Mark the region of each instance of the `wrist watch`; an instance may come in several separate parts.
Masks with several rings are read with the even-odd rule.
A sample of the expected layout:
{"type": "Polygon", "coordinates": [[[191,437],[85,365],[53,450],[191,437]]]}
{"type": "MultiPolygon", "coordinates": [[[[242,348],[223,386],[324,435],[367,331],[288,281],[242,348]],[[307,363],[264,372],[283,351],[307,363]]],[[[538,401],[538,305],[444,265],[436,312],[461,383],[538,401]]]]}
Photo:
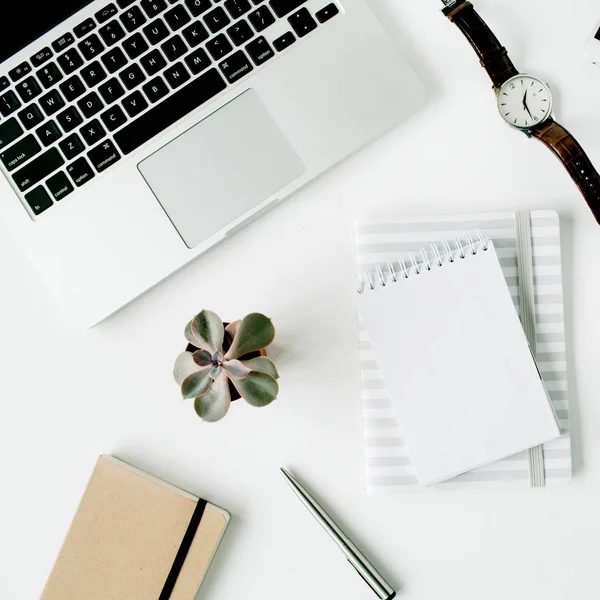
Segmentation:
{"type": "Polygon", "coordinates": [[[442,0],[445,6],[442,10],[443,14],[461,30],[474,49],[492,81],[497,98],[497,106],[501,116],[508,125],[523,132],[529,137],[535,137],[545,144],[563,164],[582,194],[598,223],[600,224],[600,176],[581,146],[571,134],[554,120],[552,110],[552,96],[548,85],[532,75],[522,74],[515,68],[506,51],[494,34],[467,0],[442,0]]]}

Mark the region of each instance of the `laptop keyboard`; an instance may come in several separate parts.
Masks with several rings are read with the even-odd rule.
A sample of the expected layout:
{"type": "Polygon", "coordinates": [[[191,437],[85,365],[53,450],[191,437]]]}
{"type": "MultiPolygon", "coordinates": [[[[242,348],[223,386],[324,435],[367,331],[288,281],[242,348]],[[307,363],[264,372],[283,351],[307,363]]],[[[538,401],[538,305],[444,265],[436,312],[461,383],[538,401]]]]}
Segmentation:
{"type": "Polygon", "coordinates": [[[313,14],[304,5],[306,0],[117,0],[103,8],[66,33],[0,78],[0,161],[36,216],[40,214],[170,126],[298,41],[337,14],[339,10],[335,3],[327,3],[313,14]],[[269,42],[264,34],[279,20],[286,20],[286,32],[269,42]]]}

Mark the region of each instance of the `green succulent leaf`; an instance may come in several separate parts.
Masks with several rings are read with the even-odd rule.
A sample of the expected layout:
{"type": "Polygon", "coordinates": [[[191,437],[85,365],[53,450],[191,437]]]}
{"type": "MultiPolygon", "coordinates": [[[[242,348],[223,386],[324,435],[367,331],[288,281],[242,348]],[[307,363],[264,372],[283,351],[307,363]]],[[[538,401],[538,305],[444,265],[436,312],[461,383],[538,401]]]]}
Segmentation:
{"type": "Polygon", "coordinates": [[[212,364],[212,357],[210,353],[206,350],[199,350],[192,353],[193,360],[197,366],[204,367],[212,364]]]}
{"type": "Polygon", "coordinates": [[[262,349],[271,344],[275,336],[275,330],[271,320],[263,314],[257,313],[251,313],[242,319],[230,348],[224,358],[228,360],[238,358],[248,353],[262,349]]]}
{"type": "Polygon", "coordinates": [[[276,399],[279,389],[277,381],[271,376],[261,372],[253,371],[246,378],[238,380],[232,380],[233,384],[244,399],[253,406],[258,407],[263,407],[268,405],[276,399]]]}
{"type": "Polygon", "coordinates": [[[227,377],[222,373],[213,383],[213,385],[202,395],[196,398],[194,404],[195,411],[201,419],[207,422],[215,422],[223,418],[227,413],[231,404],[231,399],[227,377]]]}
{"type": "Polygon", "coordinates": [[[210,376],[211,368],[204,368],[188,376],[182,383],[181,389],[183,398],[185,399],[197,397],[205,393],[212,384],[213,380],[210,376]]]}
{"type": "Polygon", "coordinates": [[[250,373],[251,369],[247,367],[244,363],[236,359],[223,362],[222,367],[228,376],[232,379],[243,379],[250,373]]]}
{"type": "Polygon", "coordinates": [[[234,338],[241,323],[241,320],[237,320],[233,322],[226,326],[225,330],[231,340],[234,338]]]}
{"type": "Polygon", "coordinates": [[[263,373],[269,375],[275,379],[279,379],[279,374],[275,365],[272,360],[265,356],[262,356],[251,359],[242,361],[242,362],[250,371],[255,371],[263,373]]]}
{"type": "MultiPolygon", "coordinates": [[[[194,340],[190,342],[200,349],[205,349],[212,353],[222,348],[224,333],[223,323],[218,315],[211,311],[203,310],[191,321],[190,328],[190,332],[194,340]]],[[[187,327],[186,329],[186,338],[187,336],[187,327]]]]}
{"type": "Polygon", "coordinates": [[[187,377],[199,370],[198,365],[194,360],[192,353],[185,351],[178,356],[175,362],[173,375],[176,381],[180,386],[187,377]]]}
{"type": "Polygon", "coordinates": [[[197,344],[200,342],[195,337],[192,331],[191,326],[191,320],[186,326],[184,332],[184,334],[188,342],[193,345],[197,347],[197,344]]]}

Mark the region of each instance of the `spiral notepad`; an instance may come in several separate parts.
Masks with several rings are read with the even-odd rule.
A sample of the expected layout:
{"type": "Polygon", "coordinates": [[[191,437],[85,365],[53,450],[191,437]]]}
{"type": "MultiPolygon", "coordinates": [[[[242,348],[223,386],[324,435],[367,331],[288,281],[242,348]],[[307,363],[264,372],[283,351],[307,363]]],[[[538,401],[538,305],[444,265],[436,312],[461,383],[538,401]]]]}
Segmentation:
{"type": "MultiPolygon", "coordinates": [[[[572,467],[561,261],[560,226],[558,214],[553,211],[533,211],[520,214],[509,212],[434,217],[392,218],[364,220],[356,225],[356,255],[358,272],[376,271],[376,265],[401,258],[407,260],[410,253],[443,239],[452,239],[463,232],[479,228],[485,237],[492,239],[517,313],[522,313],[521,305],[528,306],[534,322],[532,345],[536,350],[538,366],[550,395],[561,429],[561,437],[544,445],[535,452],[523,452],[471,471],[433,487],[484,488],[491,486],[507,486],[558,485],[570,482],[572,467]],[[529,223],[529,229],[518,226],[523,219],[529,223]]],[[[364,323],[359,321],[359,347],[362,393],[366,488],[369,493],[409,492],[419,487],[415,471],[398,419],[392,405],[364,323]]]]}
{"type": "Polygon", "coordinates": [[[400,258],[365,267],[359,276],[357,303],[419,483],[427,485],[443,481],[558,438],[560,433],[555,414],[512,301],[493,242],[487,242],[479,230],[434,243],[408,254],[407,260],[400,258]]]}

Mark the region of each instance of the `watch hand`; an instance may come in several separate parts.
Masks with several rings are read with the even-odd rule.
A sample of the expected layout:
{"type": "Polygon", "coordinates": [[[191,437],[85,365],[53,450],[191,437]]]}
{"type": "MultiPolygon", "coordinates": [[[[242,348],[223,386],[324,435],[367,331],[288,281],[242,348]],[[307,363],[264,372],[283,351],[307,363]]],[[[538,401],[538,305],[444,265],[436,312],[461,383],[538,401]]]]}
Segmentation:
{"type": "Polygon", "coordinates": [[[523,107],[527,112],[529,115],[532,120],[533,118],[533,117],[527,104],[527,91],[529,90],[526,90],[523,99],[523,107]]]}

